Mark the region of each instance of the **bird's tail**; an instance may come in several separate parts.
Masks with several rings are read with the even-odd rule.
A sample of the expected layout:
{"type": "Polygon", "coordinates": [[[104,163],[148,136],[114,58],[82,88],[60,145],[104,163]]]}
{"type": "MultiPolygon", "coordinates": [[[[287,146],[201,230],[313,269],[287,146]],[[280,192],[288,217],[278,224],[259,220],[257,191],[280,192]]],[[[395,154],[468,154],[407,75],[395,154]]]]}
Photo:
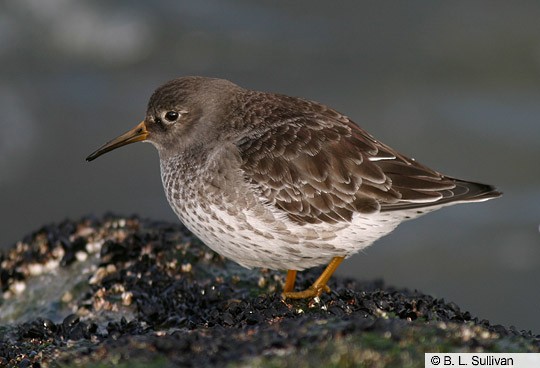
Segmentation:
{"type": "MultiPolygon", "coordinates": [[[[502,192],[498,191],[495,187],[491,185],[457,179],[451,179],[455,181],[456,187],[452,189],[453,195],[451,198],[451,202],[479,202],[500,197],[502,194],[502,192]]],[[[444,201],[444,197],[443,199],[440,201],[444,201]]]]}

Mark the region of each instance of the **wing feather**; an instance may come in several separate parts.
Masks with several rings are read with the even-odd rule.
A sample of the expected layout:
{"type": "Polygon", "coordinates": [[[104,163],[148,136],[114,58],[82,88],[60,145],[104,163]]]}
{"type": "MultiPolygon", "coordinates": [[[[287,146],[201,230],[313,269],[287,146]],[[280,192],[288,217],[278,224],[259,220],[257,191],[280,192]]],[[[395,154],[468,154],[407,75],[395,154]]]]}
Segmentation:
{"type": "Polygon", "coordinates": [[[290,218],[300,224],[325,222],[330,223],[350,221],[355,212],[366,214],[377,212],[429,206],[443,201],[466,200],[468,190],[464,184],[457,185],[455,180],[428,168],[382,144],[346,117],[321,104],[291,97],[266,94],[265,103],[255,95],[252,102],[243,104],[249,112],[242,118],[250,122],[249,133],[237,142],[246,178],[259,192],[266,201],[287,213],[290,218]]]}

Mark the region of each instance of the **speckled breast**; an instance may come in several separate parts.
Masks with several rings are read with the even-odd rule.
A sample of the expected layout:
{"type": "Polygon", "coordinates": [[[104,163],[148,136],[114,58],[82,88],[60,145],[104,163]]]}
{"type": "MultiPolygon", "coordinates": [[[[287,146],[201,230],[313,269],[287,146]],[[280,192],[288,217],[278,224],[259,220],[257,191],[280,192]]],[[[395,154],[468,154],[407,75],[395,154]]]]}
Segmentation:
{"type": "Polygon", "coordinates": [[[275,269],[295,269],[300,270],[328,263],[334,256],[348,256],[369,245],[376,239],[389,232],[395,227],[390,221],[383,229],[375,219],[358,219],[362,224],[349,223],[333,224],[299,225],[288,219],[287,215],[272,205],[261,201],[255,190],[248,185],[235,163],[234,157],[223,161],[223,154],[216,160],[209,159],[202,166],[191,165],[192,158],[178,157],[161,162],[162,179],[166,195],[170,205],[184,225],[214,251],[246,267],[263,267],[275,269]]]}

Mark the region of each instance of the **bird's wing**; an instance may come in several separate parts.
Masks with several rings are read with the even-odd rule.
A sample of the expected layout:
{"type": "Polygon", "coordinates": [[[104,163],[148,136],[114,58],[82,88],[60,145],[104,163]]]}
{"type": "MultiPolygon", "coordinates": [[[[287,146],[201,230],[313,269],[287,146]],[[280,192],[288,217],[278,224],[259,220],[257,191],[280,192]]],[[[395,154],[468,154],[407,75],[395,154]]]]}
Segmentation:
{"type": "Polygon", "coordinates": [[[250,129],[251,134],[242,138],[237,143],[247,181],[257,189],[264,200],[284,211],[293,220],[299,223],[333,223],[351,220],[353,213],[367,214],[381,211],[428,206],[452,197],[456,182],[400,154],[378,141],[343,115],[318,103],[278,95],[280,102],[260,109],[243,118],[250,119],[255,129],[250,129]]]}

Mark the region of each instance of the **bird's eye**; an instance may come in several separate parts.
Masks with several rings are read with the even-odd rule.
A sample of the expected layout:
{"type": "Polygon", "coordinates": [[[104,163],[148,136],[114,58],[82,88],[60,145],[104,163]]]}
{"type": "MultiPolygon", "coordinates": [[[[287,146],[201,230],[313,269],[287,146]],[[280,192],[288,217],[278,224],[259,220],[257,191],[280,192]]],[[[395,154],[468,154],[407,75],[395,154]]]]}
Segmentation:
{"type": "Polygon", "coordinates": [[[165,115],[165,119],[169,121],[169,122],[173,122],[177,120],[179,116],[179,113],[175,111],[168,111],[165,115]]]}

